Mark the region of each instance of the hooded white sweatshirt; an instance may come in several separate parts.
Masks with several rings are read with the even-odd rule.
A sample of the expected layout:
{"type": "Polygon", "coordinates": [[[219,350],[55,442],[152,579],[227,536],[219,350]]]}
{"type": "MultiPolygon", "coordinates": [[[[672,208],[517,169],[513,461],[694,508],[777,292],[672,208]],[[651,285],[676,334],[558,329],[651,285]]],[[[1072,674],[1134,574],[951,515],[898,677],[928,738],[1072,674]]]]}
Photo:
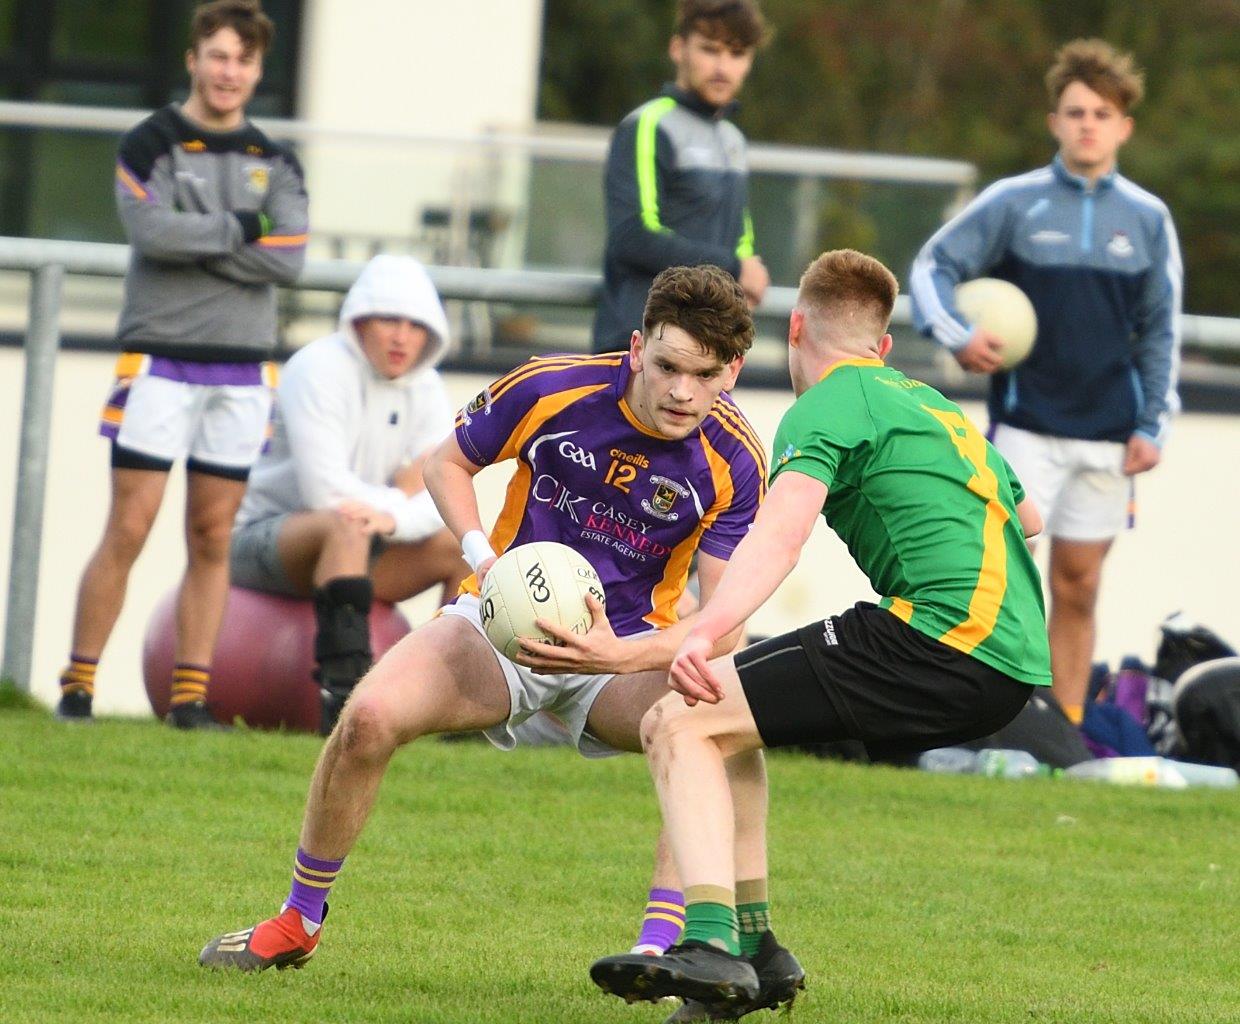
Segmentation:
{"type": "Polygon", "coordinates": [[[425,539],[444,525],[427,491],[410,497],[389,483],[398,468],[440,442],[452,430],[454,413],[436,366],[449,349],[447,318],[424,266],[410,257],[379,255],[368,263],[344,299],[337,332],[306,345],[288,360],[278,385],[273,437],[252,471],[236,523],[239,527],[281,513],[334,508],[346,499],[355,499],[392,515],[397,525],[392,540],[410,542],[425,539]],[[430,336],[420,359],[403,375],[390,381],[375,370],[361,348],[353,324],[359,318],[374,315],[401,316],[425,326],[430,336]]]}

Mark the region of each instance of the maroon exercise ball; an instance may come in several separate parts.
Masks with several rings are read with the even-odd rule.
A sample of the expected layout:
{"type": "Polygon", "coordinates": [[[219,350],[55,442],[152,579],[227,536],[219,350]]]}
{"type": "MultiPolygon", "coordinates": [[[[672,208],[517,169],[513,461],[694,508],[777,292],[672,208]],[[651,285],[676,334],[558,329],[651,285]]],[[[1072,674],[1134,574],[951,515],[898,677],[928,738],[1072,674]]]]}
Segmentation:
{"type": "MultiPolygon", "coordinates": [[[[231,587],[213,661],[208,703],[216,719],[229,724],[238,718],[253,727],[318,731],[320,719],[319,689],[313,678],[315,621],[312,601],[231,587]]],[[[143,649],[143,672],[146,691],[155,714],[162,719],[169,709],[174,653],[176,590],[161,599],[148,622],[143,649]]],[[[372,650],[376,660],[410,630],[409,622],[395,606],[376,600],[369,617],[372,650]]]]}

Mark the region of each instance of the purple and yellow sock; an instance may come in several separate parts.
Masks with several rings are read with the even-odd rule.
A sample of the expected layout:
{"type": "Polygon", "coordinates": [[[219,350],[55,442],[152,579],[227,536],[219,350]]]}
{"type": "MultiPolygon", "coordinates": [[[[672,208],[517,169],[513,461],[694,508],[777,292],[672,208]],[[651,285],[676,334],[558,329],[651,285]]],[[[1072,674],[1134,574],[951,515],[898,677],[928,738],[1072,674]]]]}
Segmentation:
{"type": "Polygon", "coordinates": [[[210,667],[183,663],[176,663],[172,678],[170,703],[173,708],[186,704],[197,702],[205,702],[210,678],[210,667]]]}
{"type": "Polygon", "coordinates": [[[766,878],[737,881],[736,906],[741,952],[749,958],[757,953],[763,934],[770,930],[770,913],[766,878]]]}
{"type": "Polygon", "coordinates": [[[697,941],[711,945],[736,957],[740,952],[734,890],[725,887],[712,885],[696,885],[685,888],[686,922],[682,942],[697,941]]]}
{"type": "Polygon", "coordinates": [[[98,665],[98,659],[87,658],[71,652],[68,665],[60,677],[60,686],[62,693],[75,692],[84,692],[93,698],[95,677],[98,665]]]}
{"type": "Polygon", "coordinates": [[[683,894],[677,890],[651,888],[640,932],[631,952],[658,955],[664,952],[678,941],[684,929],[685,911],[683,894]]]}
{"type": "Polygon", "coordinates": [[[296,908],[313,925],[321,925],[324,915],[324,906],[331,887],[343,864],[343,860],[329,860],[313,857],[298,847],[293,871],[290,893],[283,906],[296,908]]]}

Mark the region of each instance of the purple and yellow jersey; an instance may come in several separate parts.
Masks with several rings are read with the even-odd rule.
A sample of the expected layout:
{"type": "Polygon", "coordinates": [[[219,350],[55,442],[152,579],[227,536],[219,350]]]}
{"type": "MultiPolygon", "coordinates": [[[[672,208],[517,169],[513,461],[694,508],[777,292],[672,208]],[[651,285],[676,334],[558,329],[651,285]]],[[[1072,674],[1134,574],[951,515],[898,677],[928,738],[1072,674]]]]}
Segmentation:
{"type": "MultiPolygon", "coordinates": [[[[676,604],[684,589],[695,549],[726,560],[747,532],[766,489],[767,463],[756,433],[729,396],[721,394],[697,431],[684,440],[670,440],[642,425],[624,399],[630,373],[628,353],[534,357],[485,389],[456,417],[456,439],[465,456],[481,467],[513,458],[518,464],[490,538],[495,551],[535,541],[555,541],[574,547],[594,565],[606,590],[608,619],[617,635],[626,636],[668,626],[676,621],[676,604]]],[[[477,594],[476,579],[470,577],[463,589],[477,594]]]]}

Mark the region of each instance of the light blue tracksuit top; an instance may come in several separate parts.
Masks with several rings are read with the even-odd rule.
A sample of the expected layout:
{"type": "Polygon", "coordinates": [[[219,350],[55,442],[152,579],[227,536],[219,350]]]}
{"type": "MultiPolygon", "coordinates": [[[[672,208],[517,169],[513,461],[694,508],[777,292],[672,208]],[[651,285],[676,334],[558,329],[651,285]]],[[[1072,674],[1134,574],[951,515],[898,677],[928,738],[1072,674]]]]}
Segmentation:
{"type": "Polygon", "coordinates": [[[991,421],[1051,436],[1123,442],[1136,432],[1161,445],[1171,416],[1178,410],[1177,384],[1179,359],[1182,264],[1175,228],[1165,203],[1113,171],[1090,188],[1088,181],[1069,172],[1057,155],[1050,166],[993,183],[926,242],[913,265],[910,290],[916,328],[954,350],[966,344],[972,329],[954,305],[954,287],[962,281],[985,276],[1007,279],[1028,294],[1039,318],[1037,340],[1030,356],[1013,371],[993,374],[988,401],[991,421]]]}

